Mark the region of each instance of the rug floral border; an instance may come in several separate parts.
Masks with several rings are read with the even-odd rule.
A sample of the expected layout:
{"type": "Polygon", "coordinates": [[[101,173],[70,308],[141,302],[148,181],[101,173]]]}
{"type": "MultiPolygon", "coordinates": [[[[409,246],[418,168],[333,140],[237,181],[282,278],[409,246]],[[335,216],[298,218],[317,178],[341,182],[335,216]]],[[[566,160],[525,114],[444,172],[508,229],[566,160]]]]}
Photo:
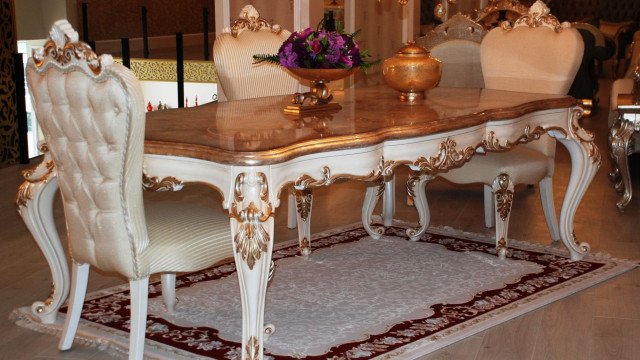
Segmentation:
{"type": "MultiPolygon", "coordinates": [[[[533,262],[542,266],[543,271],[526,275],[516,282],[497,289],[480,292],[467,302],[455,304],[437,304],[432,306],[428,316],[396,324],[383,333],[371,335],[365,340],[347,343],[331,348],[327,353],[317,356],[308,356],[304,359],[369,359],[395,351],[410,343],[421,340],[436,340],[462,328],[470,326],[513,306],[515,302],[521,303],[535,300],[543,295],[549,289],[564,286],[574,279],[612,264],[593,260],[573,262],[565,256],[547,253],[540,251],[519,249],[516,244],[509,249],[509,258],[533,262]]],[[[171,346],[196,355],[220,359],[240,359],[240,343],[220,339],[217,329],[208,327],[183,327],[177,326],[157,316],[149,315],[147,321],[147,339],[171,346]]],[[[86,301],[82,316],[86,320],[125,332],[129,332],[129,290],[123,290],[86,301]]],[[[457,252],[475,252],[495,254],[495,246],[490,243],[430,232],[424,235],[418,242],[438,244],[457,252]]],[[[179,276],[176,282],[176,288],[190,287],[199,282],[219,279],[235,273],[235,264],[227,263],[198,272],[179,276]]],[[[314,250],[350,242],[360,241],[369,235],[361,227],[319,237],[313,241],[314,250]]],[[[298,245],[290,245],[274,251],[273,261],[298,255],[298,245]]],[[[408,239],[404,227],[394,226],[388,228],[385,235],[408,239]]],[[[157,282],[150,285],[150,299],[161,295],[161,284],[157,282]]],[[[299,358],[270,354],[267,349],[265,359],[292,359],[299,358]]]]}

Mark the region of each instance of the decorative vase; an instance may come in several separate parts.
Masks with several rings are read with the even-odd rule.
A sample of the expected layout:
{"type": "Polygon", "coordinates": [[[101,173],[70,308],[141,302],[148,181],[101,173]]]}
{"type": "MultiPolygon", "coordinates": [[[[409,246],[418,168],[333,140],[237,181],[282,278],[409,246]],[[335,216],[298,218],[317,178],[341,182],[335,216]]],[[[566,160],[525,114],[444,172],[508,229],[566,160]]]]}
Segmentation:
{"type": "Polygon", "coordinates": [[[440,60],[430,56],[427,50],[410,40],[406,45],[399,49],[394,56],[385,60],[383,64],[383,76],[388,86],[400,92],[400,101],[414,102],[425,98],[425,91],[434,87],[438,84],[441,76],[442,66],[440,60]]]}
{"type": "Polygon", "coordinates": [[[294,93],[292,100],[292,105],[286,107],[283,112],[298,115],[304,115],[312,113],[340,110],[342,108],[339,104],[330,102],[333,98],[331,91],[326,84],[329,82],[345,78],[357,70],[357,68],[347,69],[323,69],[301,68],[287,68],[292,74],[303,79],[311,81],[311,87],[309,92],[301,93],[294,93]]]}

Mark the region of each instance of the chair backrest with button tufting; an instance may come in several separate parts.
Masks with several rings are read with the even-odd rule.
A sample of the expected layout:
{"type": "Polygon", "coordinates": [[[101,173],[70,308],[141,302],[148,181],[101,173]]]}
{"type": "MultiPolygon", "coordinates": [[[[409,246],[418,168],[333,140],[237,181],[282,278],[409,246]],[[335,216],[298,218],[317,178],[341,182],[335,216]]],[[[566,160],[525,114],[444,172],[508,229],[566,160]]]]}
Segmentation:
{"type": "Polygon", "coordinates": [[[74,260],[92,265],[106,271],[116,271],[131,278],[139,276],[137,256],[148,243],[142,199],[142,169],[145,113],[142,92],[138,81],[129,70],[113,61],[107,54],[98,58],[88,45],[78,41],[78,35],[65,19],[55,23],[45,47],[34,52],[27,65],[27,79],[36,114],[56,168],[64,208],[70,251],[74,260]]]}

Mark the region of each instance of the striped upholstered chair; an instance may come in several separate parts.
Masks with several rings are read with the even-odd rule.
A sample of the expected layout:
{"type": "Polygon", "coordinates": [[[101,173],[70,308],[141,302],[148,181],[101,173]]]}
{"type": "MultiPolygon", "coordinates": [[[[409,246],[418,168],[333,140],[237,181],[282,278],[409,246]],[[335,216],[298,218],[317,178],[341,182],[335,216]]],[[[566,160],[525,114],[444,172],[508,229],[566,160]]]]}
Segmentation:
{"type": "Polygon", "coordinates": [[[170,313],[175,305],[175,273],[201,270],[233,254],[228,216],[198,205],[175,202],[143,203],[143,154],[145,119],[145,106],[140,84],[131,71],[119,64],[114,63],[110,55],[103,55],[98,58],[88,45],[78,41],[78,34],[65,19],[54,24],[45,47],[34,53],[27,63],[27,79],[35,110],[56,169],[65,216],[69,251],[73,263],[70,300],[59,348],[65,351],[72,346],[84,301],[90,266],[106,272],[115,272],[129,279],[131,302],[131,314],[129,359],[142,359],[144,351],[149,275],[161,273],[163,297],[170,313]]]}
{"type": "MultiPolygon", "coordinates": [[[[567,23],[560,24],[557,19],[548,13],[548,8],[539,0],[529,9],[529,14],[517,20],[512,28],[495,27],[484,36],[480,48],[481,64],[486,89],[556,94],[567,94],[582,60],[584,44],[580,34],[567,23]]],[[[544,134],[540,139],[517,147],[507,152],[489,152],[483,155],[476,155],[466,164],[461,167],[439,175],[451,182],[459,184],[484,183],[485,209],[485,222],[487,227],[496,226],[496,250],[501,259],[507,254],[507,231],[514,190],[514,185],[539,183],[543,209],[552,240],[560,240],[560,235],[554,205],[552,186],[556,140],[544,134]]]]}
{"type": "Polygon", "coordinates": [[[239,19],[235,20],[231,27],[217,36],[213,46],[213,56],[220,85],[227,100],[237,100],[269,96],[292,94],[298,91],[298,80],[282,68],[275,65],[266,63],[254,64],[253,55],[260,54],[276,54],[282,44],[289,36],[290,32],[283,29],[278,25],[269,23],[262,18],[253,6],[247,5],[242,9],[239,19]]]}

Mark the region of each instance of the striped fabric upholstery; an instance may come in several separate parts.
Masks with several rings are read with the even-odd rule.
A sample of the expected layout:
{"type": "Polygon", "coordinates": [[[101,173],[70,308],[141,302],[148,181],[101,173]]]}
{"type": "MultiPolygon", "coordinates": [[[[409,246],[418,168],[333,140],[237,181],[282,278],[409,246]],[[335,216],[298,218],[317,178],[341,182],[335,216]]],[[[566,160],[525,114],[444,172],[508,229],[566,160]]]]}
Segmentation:
{"type": "MultiPolygon", "coordinates": [[[[228,215],[190,204],[168,204],[143,203],[142,189],[145,107],[140,84],[131,71],[104,54],[100,59],[101,65],[97,69],[83,56],[58,59],[57,52],[42,52],[29,59],[27,66],[27,79],[36,114],[56,167],[63,202],[70,253],[76,263],[89,264],[105,271],[114,271],[132,280],[147,277],[152,273],[199,270],[231,255],[233,250],[228,215]]],[[[76,41],[70,42],[68,35],[55,37],[59,41],[54,45],[58,50],[68,45],[85,51],[88,59],[95,55],[86,44],[77,42],[77,33],[73,32],[76,41]]]]}
{"type": "Polygon", "coordinates": [[[268,63],[253,64],[253,55],[260,54],[277,54],[282,43],[289,37],[290,33],[284,29],[280,34],[276,34],[267,29],[261,29],[257,31],[246,30],[239,33],[237,38],[228,33],[221,34],[217,37],[213,47],[213,55],[218,75],[220,85],[227,99],[232,100],[291,94],[298,91],[298,81],[280,66],[268,63]]]}

